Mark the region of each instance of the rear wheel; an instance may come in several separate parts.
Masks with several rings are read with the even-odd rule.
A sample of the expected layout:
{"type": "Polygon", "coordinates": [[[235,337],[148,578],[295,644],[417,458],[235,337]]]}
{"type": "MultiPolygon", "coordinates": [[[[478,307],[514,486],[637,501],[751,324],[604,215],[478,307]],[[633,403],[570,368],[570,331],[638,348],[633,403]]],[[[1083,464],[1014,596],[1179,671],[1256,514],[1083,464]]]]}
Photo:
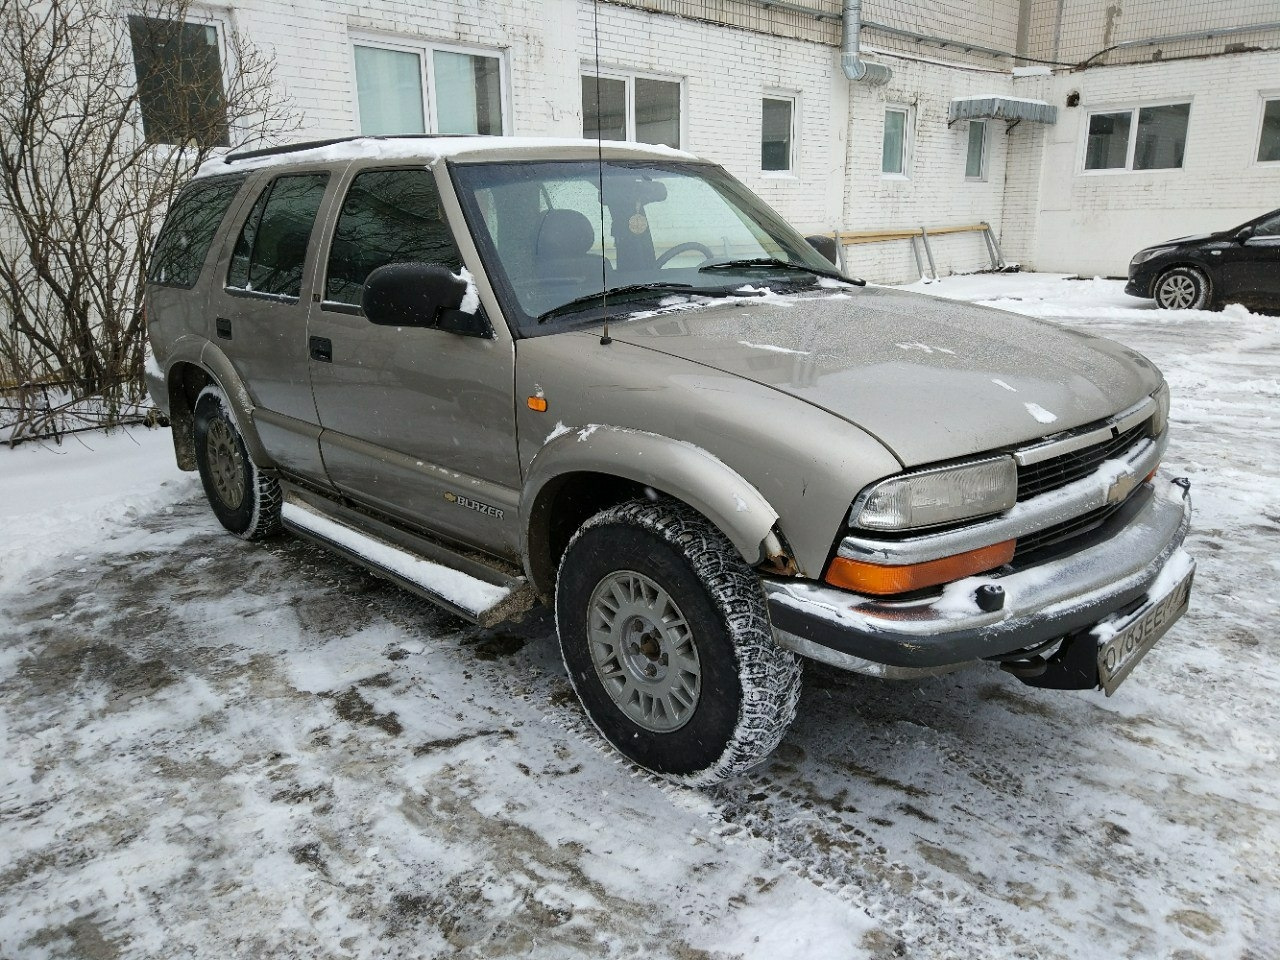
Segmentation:
{"type": "Polygon", "coordinates": [[[606,510],[588,521],[572,539],[562,559],[556,589],[556,617],[562,652],[571,681],[593,723],[614,747],[644,768],[690,785],[710,785],[740,773],[764,759],[781,740],[795,714],[801,675],[798,659],[775,644],[759,579],[720,531],[690,507],[671,501],[635,501],[606,510]]]}
{"type": "Polygon", "coordinates": [[[215,514],[226,529],[244,539],[255,540],[280,532],[282,495],[278,480],[260,471],[250,458],[226,397],[220,387],[210,385],[201,390],[194,407],[194,431],[196,462],[207,498],[215,514]]]}
{"type": "Polygon", "coordinates": [[[1157,306],[1166,309],[1205,309],[1209,303],[1211,291],[1210,281],[1205,273],[1197,268],[1184,266],[1173,268],[1160,276],[1155,285],[1154,296],[1157,306]]]}

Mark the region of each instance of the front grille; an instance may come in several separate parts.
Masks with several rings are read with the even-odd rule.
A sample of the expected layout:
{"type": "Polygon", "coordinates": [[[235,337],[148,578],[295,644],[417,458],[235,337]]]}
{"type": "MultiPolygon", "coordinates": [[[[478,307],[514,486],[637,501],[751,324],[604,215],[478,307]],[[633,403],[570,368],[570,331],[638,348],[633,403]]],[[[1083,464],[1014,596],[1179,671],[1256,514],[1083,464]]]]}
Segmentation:
{"type": "Polygon", "coordinates": [[[1108,504],[1081,515],[1017,538],[1014,556],[1015,561],[1022,559],[1027,555],[1071,538],[1082,535],[1102,525],[1117,511],[1124,506],[1125,500],[1117,503],[1108,504]]]}
{"type": "Polygon", "coordinates": [[[1103,461],[1116,457],[1140,439],[1149,435],[1149,420],[1131,428],[1123,433],[1099,444],[1065,454],[1028,466],[1019,468],[1017,500],[1022,501],[1043,493],[1065,486],[1094,472],[1103,461]]]}

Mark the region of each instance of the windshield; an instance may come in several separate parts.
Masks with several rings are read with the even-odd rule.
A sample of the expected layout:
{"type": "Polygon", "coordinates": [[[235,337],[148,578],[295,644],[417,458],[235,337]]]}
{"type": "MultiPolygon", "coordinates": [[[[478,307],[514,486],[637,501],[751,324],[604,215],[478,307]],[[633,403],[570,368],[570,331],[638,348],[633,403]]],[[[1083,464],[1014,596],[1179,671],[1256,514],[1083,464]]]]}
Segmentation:
{"type": "Polygon", "coordinates": [[[620,305],[675,294],[726,295],[747,285],[777,289],[814,285],[818,276],[839,276],[833,266],[751,192],[715,165],[675,161],[605,161],[602,167],[594,160],[511,162],[454,165],[452,171],[469,224],[506,309],[524,334],[544,332],[567,324],[601,320],[620,305]]]}

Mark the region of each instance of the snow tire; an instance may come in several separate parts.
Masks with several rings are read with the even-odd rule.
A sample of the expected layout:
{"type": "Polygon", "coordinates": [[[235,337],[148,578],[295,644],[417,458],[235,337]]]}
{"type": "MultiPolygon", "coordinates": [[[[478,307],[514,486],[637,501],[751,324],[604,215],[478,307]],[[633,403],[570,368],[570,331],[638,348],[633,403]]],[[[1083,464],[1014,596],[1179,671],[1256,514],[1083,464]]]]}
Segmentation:
{"type": "Polygon", "coordinates": [[[257,540],[277,534],[281,529],[282,492],[277,478],[260,470],[249,455],[227,398],[220,387],[211,384],[200,392],[194,406],[194,434],[197,465],[207,499],[219,521],[228,531],[246,540],[257,540]]]}
{"type": "Polygon", "coordinates": [[[587,521],[572,538],[562,558],[556,583],[555,608],[561,650],[569,678],[590,719],[604,738],[629,759],[652,772],[689,786],[705,787],[736,776],[764,760],[781,741],[795,715],[801,687],[801,667],[798,658],[775,643],[760,579],[720,530],[693,509],[675,500],[636,500],[607,509],[587,521]],[[607,689],[589,639],[593,602],[601,586],[622,573],[656,585],[668,594],[689,626],[700,675],[700,690],[690,716],[670,731],[647,728],[627,713],[607,689]]]}
{"type": "Polygon", "coordinates": [[[1208,276],[1199,268],[1188,266],[1179,266],[1166,271],[1157,279],[1154,289],[1154,297],[1157,306],[1163,309],[1183,309],[1198,310],[1209,309],[1212,296],[1212,287],[1208,276]]]}

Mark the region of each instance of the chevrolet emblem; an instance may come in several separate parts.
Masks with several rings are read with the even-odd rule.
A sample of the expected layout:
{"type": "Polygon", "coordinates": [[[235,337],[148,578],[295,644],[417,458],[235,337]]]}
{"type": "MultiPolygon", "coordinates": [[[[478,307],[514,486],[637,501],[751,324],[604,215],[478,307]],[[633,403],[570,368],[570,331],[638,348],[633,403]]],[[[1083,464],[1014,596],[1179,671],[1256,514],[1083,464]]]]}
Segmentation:
{"type": "Polygon", "coordinates": [[[1138,484],[1137,476],[1127,472],[1116,479],[1108,490],[1106,502],[1112,504],[1121,502],[1129,495],[1138,484]]]}

